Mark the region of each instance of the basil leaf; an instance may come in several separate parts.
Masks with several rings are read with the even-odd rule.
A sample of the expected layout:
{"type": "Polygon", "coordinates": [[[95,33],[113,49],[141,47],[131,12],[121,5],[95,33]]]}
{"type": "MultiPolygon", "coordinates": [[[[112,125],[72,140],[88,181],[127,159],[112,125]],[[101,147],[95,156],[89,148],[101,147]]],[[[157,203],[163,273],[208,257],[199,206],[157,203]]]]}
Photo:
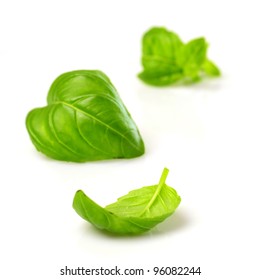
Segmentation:
{"type": "Polygon", "coordinates": [[[145,69],[147,68],[150,69],[167,69],[174,70],[176,66],[178,69],[178,62],[179,54],[183,45],[182,41],[180,39],[177,34],[171,32],[164,28],[158,28],[156,27],[149,30],[143,37],[143,43],[142,41],[143,50],[142,63],[145,69]]]}
{"type": "Polygon", "coordinates": [[[186,78],[191,78],[194,80],[200,79],[199,78],[201,67],[204,62],[206,58],[207,44],[204,38],[200,38],[192,40],[185,45],[183,49],[183,59],[182,63],[184,71],[184,76],[185,74],[186,78]]]}
{"type": "Polygon", "coordinates": [[[221,73],[218,67],[211,61],[207,59],[206,59],[203,64],[202,67],[203,70],[207,75],[212,76],[220,76],[221,74],[221,73]]]}
{"type": "Polygon", "coordinates": [[[220,72],[217,67],[213,63],[209,64],[209,60],[207,58],[207,44],[205,38],[199,38],[192,40],[185,45],[177,34],[162,27],[154,27],[145,33],[142,40],[142,59],[143,71],[137,75],[141,80],[148,84],[159,86],[169,85],[180,82],[186,83],[190,81],[193,82],[201,80],[202,77],[206,75],[211,76],[219,76],[220,72]]]}
{"type": "Polygon", "coordinates": [[[145,70],[142,72],[138,74],[138,77],[145,82],[152,85],[159,86],[165,86],[176,82],[182,78],[183,76],[182,70],[177,71],[177,69],[170,71],[163,71],[159,69],[155,70],[145,70]]]}
{"type": "Polygon", "coordinates": [[[175,190],[165,184],[165,181],[169,171],[166,167],[163,172],[158,185],[149,186],[134,190],[130,192],[126,195],[121,197],[115,202],[103,208],[93,201],[80,190],[76,192],[73,202],[73,207],[78,214],[84,219],[92,224],[97,228],[118,234],[138,234],[149,230],[166,219],[168,217],[173,214],[180,203],[181,199],[175,190]]]}
{"type": "Polygon", "coordinates": [[[137,127],[131,117],[119,96],[116,90],[106,75],[100,71],[81,70],[65,73],[58,77],[53,83],[48,94],[46,107],[33,109],[27,116],[26,124],[30,137],[37,150],[52,158],[59,160],[79,162],[117,158],[131,158],[139,156],[144,153],[144,144],[137,127]]]}

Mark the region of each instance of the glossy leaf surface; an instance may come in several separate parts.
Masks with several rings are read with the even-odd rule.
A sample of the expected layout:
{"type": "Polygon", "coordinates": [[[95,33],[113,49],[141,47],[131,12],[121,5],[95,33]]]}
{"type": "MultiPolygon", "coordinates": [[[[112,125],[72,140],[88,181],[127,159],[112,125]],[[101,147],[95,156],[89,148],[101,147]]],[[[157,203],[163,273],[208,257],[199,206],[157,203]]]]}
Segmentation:
{"type": "Polygon", "coordinates": [[[59,160],[79,162],[117,158],[131,158],[139,156],[144,153],[144,144],[137,127],[131,117],[119,96],[116,90],[106,75],[100,71],[81,70],[65,73],[58,77],[53,83],[48,94],[46,107],[33,109],[27,116],[26,124],[30,137],[37,150],[52,158],[59,160]]]}
{"type": "Polygon", "coordinates": [[[84,219],[92,224],[97,228],[118,234],[138,234],[149,230],[166,219],[168,217],[173,214],[180,203],[181,199],[175,190],[165,184],[165,181],[169,170],[165,168],[161,177],[159,184],[138,189],[131,191],[126,195],[121,197],[115,202],[103,208],[93,201],[80,190],[75,195],[73,205],[76,212],[84,219]]]}

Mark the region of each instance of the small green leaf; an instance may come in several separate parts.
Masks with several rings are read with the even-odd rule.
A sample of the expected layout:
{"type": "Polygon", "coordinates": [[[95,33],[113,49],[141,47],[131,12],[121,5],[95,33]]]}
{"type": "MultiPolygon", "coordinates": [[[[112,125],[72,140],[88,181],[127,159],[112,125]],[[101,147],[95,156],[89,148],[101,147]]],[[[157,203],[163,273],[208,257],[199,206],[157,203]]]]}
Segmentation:
{"type": "Polygon", "coordinates": [[[183,45],[181,40],[178,35],[164,28],[156,27],[151,29],[143,36],[143,40],[142,45],[143,46],[142,53],[143,53],[142,62],[144,68],[155,69],[155,70],[168,68],[172,69],[173,65],[178,65],[177,58],[179,57],[179,53],[183,45]]]}
{"type": "Polygon", "coordinates": [[[221,74],[220,69],[211,61],[207,59],[203,62],[202,68],[207,75],[212,76],[220,76],[221,74]]]}
{"type": "Polygon", "coordinates": [[[191,41],[186,44],[183,49],[183,59],[182,64],[184,71],[185,76],[197,80],[198,78],[201,67],[204,62],[206,58],[207,46],[206,42],[204,38],[199,38],[191,41]]]}
{"type": "Polygon", "coordinates": [[[207,44],[205,40],[205,38],[198,38],[188,42],[184,47],[184,52],[183,54],[184,58],[184,62],[181,64],[184,64],[184,67],[187,64],[194,64],[199,66],[205,61],[207,49],[207,44]]]}
{"type": "Polygon", "coordinates": [[[164,86],[169,85],[176,82],[182,78],[183,74],[181,69],[174,71],[160,71],[159,69],[157,70],[145,70],[137,75],[139,76],[138,77],[145,82],[152,85],[159,86],[164,86]]]}
{"type": "Polygon", "coordinates": [[[76,192],[73,202],[73,207],[78,214],[84,219],[92,224],[97,228],[118,234],[138,234],[149,230],[166,219],[168,217],[173,214],[180,203],[181,199],[175,190],[165,184],[165,181],[169,171],[166,167],[163,171],[161,178],[158,185],[149,186],[134,190],[130,192],[126,195],[121,197],[115,202],[103,208],[94,202],[80,190],[76,192]]]}

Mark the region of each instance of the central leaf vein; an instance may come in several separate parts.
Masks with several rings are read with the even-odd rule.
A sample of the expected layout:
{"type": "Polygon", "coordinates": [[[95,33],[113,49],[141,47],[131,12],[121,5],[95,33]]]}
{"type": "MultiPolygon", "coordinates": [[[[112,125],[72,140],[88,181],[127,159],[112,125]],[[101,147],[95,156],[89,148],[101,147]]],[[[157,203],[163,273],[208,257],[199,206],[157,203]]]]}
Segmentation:
{"type": "Polygon", "coordinates": [[[114,129],[114,128],[107,124],[102,121],[91,114],[85,111],[84,111],[73,105],[63,101],[54,102],[57,104],[62,104],[75,110],[81,113],[98,122],[120,136],[120,137],[124,138],[127,142],[137,150],[140,151],[136,145],[129,141],[129,140],[125,135],[114,129]]]}

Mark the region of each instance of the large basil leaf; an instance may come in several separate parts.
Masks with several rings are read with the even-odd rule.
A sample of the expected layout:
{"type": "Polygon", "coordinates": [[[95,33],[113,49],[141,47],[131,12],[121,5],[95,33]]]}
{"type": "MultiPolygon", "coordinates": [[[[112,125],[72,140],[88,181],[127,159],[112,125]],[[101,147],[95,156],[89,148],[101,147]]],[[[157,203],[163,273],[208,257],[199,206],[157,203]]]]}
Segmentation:
{"type": "Polygon", "coordinates": [[[159,86],[170,85],[179,82],[194,82],[199,80],[206,75],[211,76],[220,76],[220,71],[215,64],[209,62],[207,58],[207,44],[204,38],[195,39],[185,44],[177,34],[162,27],[154,27],[147,31],[142,38],[142,59],[143,71],[137,75],[141,80],[148,84],[159,86]]]}
{"type": "Polygon", "coordinates": [[[106,159],[119,158],[131,158],[139,156],[144,153],[144,144],[137,127],[131,117],[119,96],[116,90],[106,75],[100,71],[81,70],[65,73],[58,77],[53,83],[48,94],[46,107],[34,109],[27,115],[26,124],[30,137],[37,150],[52,158],[67,161],[81,162],[106,159]]]}
{"type": "Polygon", "coordinates": [[[116,202],[103,208],[93,201],[80,190],[76,192],[73,203],[73,206],[75,210],[81,217],[100,229],[119,234],[138,234],[149,230],[166,219],[168,217],[173,214],[180,203],[181,199],[175,190],[165,184],[165,181],[169,171],[165,167],[158,185],[149,186],[134,190],[124,196],[119,198],[116,202]]]}

